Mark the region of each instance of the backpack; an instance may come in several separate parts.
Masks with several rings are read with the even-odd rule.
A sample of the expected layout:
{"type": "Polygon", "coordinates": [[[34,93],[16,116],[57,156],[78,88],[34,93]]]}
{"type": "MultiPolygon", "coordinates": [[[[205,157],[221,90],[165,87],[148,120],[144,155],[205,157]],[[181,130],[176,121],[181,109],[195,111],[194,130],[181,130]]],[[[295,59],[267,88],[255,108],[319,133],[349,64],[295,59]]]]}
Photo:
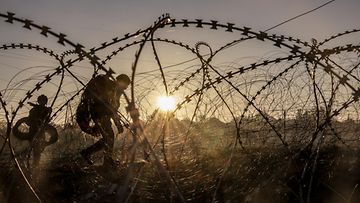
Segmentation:
{"type": "Polygon", "coordinates": [[[98,129],[94,126],[90,126],[91,120],[92,120],[91,116],[90,107],[92,105],[96,105],[100,108],[103,108],[104,103],[110,104],[112,101],[113,91],[115,91],[115,84],[108,76],[104,75],[99,75],[94,78],[90,80],[85,89],[80,102],[77,108],[76,113],[76,120],[78,124],[82,131],[89,134],[94,135],[98,134],[98,129]]]}
{"type": "Polygon", "coordinates": [[[98,75],[90,81],[87,85],[85,90],[84,91],[84,98],[97,103],[101,103],[103,102],[110,103],[115,90],[115,83],[106,75],[98,75]]]}

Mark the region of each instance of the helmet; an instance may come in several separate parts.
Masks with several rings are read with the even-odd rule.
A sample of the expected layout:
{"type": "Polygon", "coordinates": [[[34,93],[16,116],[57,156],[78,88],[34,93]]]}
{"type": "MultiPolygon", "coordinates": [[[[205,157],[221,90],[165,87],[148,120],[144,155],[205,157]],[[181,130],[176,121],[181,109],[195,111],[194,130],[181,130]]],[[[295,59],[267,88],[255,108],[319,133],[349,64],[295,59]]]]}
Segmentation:
{"type": "Polygon", "coordinates": [[[120,82],[121,81],[127,83],[125,84],[130,84],[130,78],[125,74],[121,74],[117,76],[116,79],[116,80],[120,82]]]}
{"type": "Polygon", "coordinates": [[[48,100],[47,96],[43,95],[39,95],[41,96],[38,96],[37,101],[40,105],[46,105],[48,101],[48,100]]]}

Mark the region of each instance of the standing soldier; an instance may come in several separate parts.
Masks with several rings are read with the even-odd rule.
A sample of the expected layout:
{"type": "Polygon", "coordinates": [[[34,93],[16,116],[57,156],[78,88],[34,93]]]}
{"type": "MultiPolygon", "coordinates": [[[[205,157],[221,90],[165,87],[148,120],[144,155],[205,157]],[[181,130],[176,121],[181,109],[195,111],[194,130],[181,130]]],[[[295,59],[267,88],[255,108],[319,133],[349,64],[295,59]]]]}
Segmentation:
{"type": "Polygon", "coordinates": [[[46,125],[48,124],[50,116],[52,110],[51,107],[46,107],[48,100],[47,96],[43,95],[40,95],[37,99],[38,104],[28,103],[34,107],[29,111],[29,114],[27,122],[27,123],[29,127],[29,133],[28,135],[31,139],[31,145],[33,153],[33,162],[35,167],[38,166],[40,160],[41,154],[44,150],[46,146],[45,135],[44,130],[46,125]]]}

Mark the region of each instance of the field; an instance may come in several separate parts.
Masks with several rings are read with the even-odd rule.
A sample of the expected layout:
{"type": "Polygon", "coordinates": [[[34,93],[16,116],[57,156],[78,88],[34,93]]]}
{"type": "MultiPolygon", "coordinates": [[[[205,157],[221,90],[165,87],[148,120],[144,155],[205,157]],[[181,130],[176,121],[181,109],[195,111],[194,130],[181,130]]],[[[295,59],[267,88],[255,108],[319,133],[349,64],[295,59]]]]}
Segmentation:
{"type": "MultiPolygon", "coordinates": [[[[165,142],[167,152],[166,161],[161,146],[154,145],[154,149],[161,163],[166,167],[184,198],[189,202],[270,202],[302,202],[303,200],[311,202],[358,202],[360,198],[358,186],[360,180],[359,149],[357,140],[351,141],[351,146],[344,145],[339,140],[325,139],[321,146],[310,149],[305,149],[301,142],[292,141],[289,150],[280,144],[268,140],[261,144],[258,138],[267,134],[267,129],[262,129],[255,133],[249,134],[247,138],[242,138],[243,146],[237,146],[232,150],[231,141],[236,134],[229,134],[230,123],[224,123],[216,119],[208,119],[205,121],[193,124],[199,133],[190,136],[184,151],[179,159],[182,142],[176,141],[176,137],[168,138],[165,142]]],[[[168,181],[151,156],[149,161],[143,161],[142,146],[138,146],[136,160],[131,163],[125,163],[125,157],[130,154],[128,148],[131,143],[131,139],[127,133],[118,135],[116,150],[117,158],[123,162],[114,168],[104,168],[101,164],[101,153],[97,154],[96,165],[90,166],[82,159],[78,153],[81,149],[94,142],[95,138],[84,134],[75,127],[67,126],[62,129],[58,127],[60,137],[57,143],[46,148],[42,156],[41,167],[35,170],[31,170],[31,166],[26,165],[27,157],[17,158],[28,171],[24,171],[33,184],[35,189],[44,201],[49,202],[112,202],[126,199],[129,202],[159,202],[180,201],[170,186],[168,181]],[[126,187],[125,198],[121,191],[126,187]]],[[[2,198],[7,202],[24,202],[36,201],[16,169],[9,153],[7,157],[2,156],[2,165],[1,172],[2,198]]],[[[360,124],[353,121],[337,123],[337,127],[352,132],[359,128],[360,124]]],[[[170,125],[185,129],[188,121],[171,120],[170,125]]],[[[153,144],[155,143],[156,127],[147,139],[153,144]]],[[[352,137],[351,133],[345,133],[344,140],[352,137]]],[[[293,132],[289,130],[287,134],[290,141],[293,132]]],[[[17,145],[19,149],[26,149],[26,146],[17,145]]]]}

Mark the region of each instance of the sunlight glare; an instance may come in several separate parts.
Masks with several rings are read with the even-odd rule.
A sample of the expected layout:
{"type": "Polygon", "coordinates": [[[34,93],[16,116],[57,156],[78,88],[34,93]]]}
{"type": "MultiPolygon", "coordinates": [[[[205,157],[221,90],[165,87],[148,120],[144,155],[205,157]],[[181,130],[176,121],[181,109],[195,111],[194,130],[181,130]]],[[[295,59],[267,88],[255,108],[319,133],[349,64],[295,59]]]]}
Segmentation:
{"type": "Polygon", "coordinates": [[[176,106],[175,98],[171,96],[161,96],[157,98],[157,102],[156,103],[158,108],[163,111],[170,111],[175,110],[176,106]]]}

